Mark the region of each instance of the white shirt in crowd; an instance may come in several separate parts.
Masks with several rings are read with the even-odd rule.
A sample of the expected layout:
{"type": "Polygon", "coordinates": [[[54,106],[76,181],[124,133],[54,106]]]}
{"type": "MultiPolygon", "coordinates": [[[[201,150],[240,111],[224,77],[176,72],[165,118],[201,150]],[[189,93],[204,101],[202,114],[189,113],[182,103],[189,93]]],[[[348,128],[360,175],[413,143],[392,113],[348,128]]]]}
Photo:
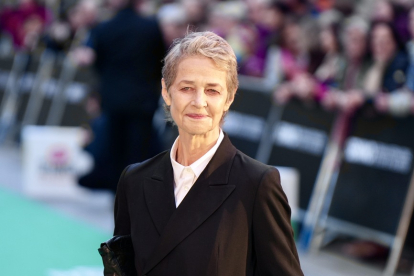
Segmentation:
{"type": "Polygon", "coordinates": [[[174,175],[174,191],[175,197],[176,207],[178,207],[193,185],[203,171],[206,167],[214,155],[222,141],[224,137],[222,130],[220,129],[219,137],[215,145],[204,155],[189,166],[184,166],[180,164],[176,161],[176,155],[178,144],[177,142],[179,138],[178,136],[173,145],[170,153],[170,157],[173,169],[174,175]]]}

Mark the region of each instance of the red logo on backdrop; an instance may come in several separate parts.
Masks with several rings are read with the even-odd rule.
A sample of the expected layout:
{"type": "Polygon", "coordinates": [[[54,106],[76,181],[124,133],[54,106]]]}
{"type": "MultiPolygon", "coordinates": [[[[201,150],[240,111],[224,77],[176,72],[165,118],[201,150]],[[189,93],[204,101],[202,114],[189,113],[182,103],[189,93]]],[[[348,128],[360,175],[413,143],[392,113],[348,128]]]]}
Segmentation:
{"type": "Polygon", "coordinates": [[[45,158],[41,166],[43,172],[48,173],[58,174],[72,172],[72,167],[70,163],[71,155],[70,150],[71,149],[64,145],[54,145],[49,148],[46,154],[45,158]]]}
{"type": "Polygon", "coordinates": [[[49,164],[55,167],[61,167],[67,165],[69,160],[69,154],[66,148],[60,147],[56,147],[58,148],[52,148],[47,157],[48,161],[49,164]]]}

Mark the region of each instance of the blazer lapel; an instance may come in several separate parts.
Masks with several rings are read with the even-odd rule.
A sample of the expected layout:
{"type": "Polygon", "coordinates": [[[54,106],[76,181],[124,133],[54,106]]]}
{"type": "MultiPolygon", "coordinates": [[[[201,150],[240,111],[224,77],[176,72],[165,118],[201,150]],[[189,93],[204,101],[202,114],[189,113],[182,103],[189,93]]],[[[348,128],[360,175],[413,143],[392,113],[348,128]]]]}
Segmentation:
{"type": "Polygon", "coordinates": [[[175,205],[173,171],[168,151],[163,158],[160,165],[151,178],[147,180],[144,186],[145,199],[148,207],[149,212],[160,236],[161,235],[167,223],[176,209],[175,205]]]}
{"type": "Polygon", "coordinates": [[[153,253],[146,264],[144,270],[145,275],[152,269],[172,250],[183,240],[195,230],[210,216],[216,211],[233,191],[236,185],[229,185],[228,181],[232,163],[236,150],[226,135],[212,159],[169,220],[164,229],[159,242],[153,253]]]}

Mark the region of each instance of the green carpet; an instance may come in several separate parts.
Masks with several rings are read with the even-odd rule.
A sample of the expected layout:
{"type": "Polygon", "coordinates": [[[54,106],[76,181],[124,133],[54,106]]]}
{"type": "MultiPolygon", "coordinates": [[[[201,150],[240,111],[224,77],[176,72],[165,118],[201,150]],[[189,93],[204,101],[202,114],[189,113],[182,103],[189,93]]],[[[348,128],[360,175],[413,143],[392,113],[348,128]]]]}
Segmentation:
{"type": "Polygon", "coordinates": [[[104,232],[70,218],[64,216],[44,205],[22,197],[0,188],[0,251],[1,275],[14,276],[58,276],[70,275],[83,276],[96,275],[97,271],[102,271],[102,262],[97,249],[101,242],[109,238],[110,234],[104,232]]]}

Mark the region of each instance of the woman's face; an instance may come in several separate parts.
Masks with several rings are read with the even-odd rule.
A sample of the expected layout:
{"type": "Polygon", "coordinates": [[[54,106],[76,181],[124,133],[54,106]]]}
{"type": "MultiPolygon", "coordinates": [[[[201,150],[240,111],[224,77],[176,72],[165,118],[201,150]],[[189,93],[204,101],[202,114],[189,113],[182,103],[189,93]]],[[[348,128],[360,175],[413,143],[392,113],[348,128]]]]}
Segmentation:
{"type": "Polygon", "coordinates": [[[346,31],[345,35],[345,39],[344,43],[346,56],[351,60],[356,61],[360,61],[364,56],[366,52],[366,48],[367,40],[366,34],[363,31],[356,28],[350,28],[346,31]]]}
{"type": "Polygon", "coordinates": [[[325,52],[329,52],[329,53],[333,52],[337,52],[337,44],[335,36],[332,30],[328,28],[326,28],[322,30],[320,34],[321,45],[325,52]]]}
{"type": "Polygon", "coordinates": [[[228,92],[226,82],[227,72],[218,69],[212,60],[203,56],[192,56],[184,58],[178,65],[176,78],[167,92],[164,80],[162,80],[162,95],[166,104],[170,106],[171,115],[178,128],[180,135],[186,134],[195,135],[202,135],[212,131],[218,131],[222,117],[224,112],[228,110],[233,100],[232,98],[227,101],[228,92]]]}
{"type": "Polygon", "coordinates": [[[372,18],[372,20],[377,20],[389,22],[392,22],[394,18],[394,12],[391,3],[388,1],[377,1],[373,11],[372,18]]]}
{"type": "Polygon", "coordinates": [[[382,61],[386,62],[390,60],[394,55],[397,48],[396,42],[395,42],[390,28],[386,25],[376,25],[372,31],[372,35],[371,50],[373,54],[375,60],[382,61]]]}
{"type": "Polygon", "coordinates": [[[301,28],[297,25],[292,25],[286,27],[283,34],[284,36],[284,43],[287,49],[296,54],[301,52],[301,51],[303,47],[302,43],[301,28]]]}

